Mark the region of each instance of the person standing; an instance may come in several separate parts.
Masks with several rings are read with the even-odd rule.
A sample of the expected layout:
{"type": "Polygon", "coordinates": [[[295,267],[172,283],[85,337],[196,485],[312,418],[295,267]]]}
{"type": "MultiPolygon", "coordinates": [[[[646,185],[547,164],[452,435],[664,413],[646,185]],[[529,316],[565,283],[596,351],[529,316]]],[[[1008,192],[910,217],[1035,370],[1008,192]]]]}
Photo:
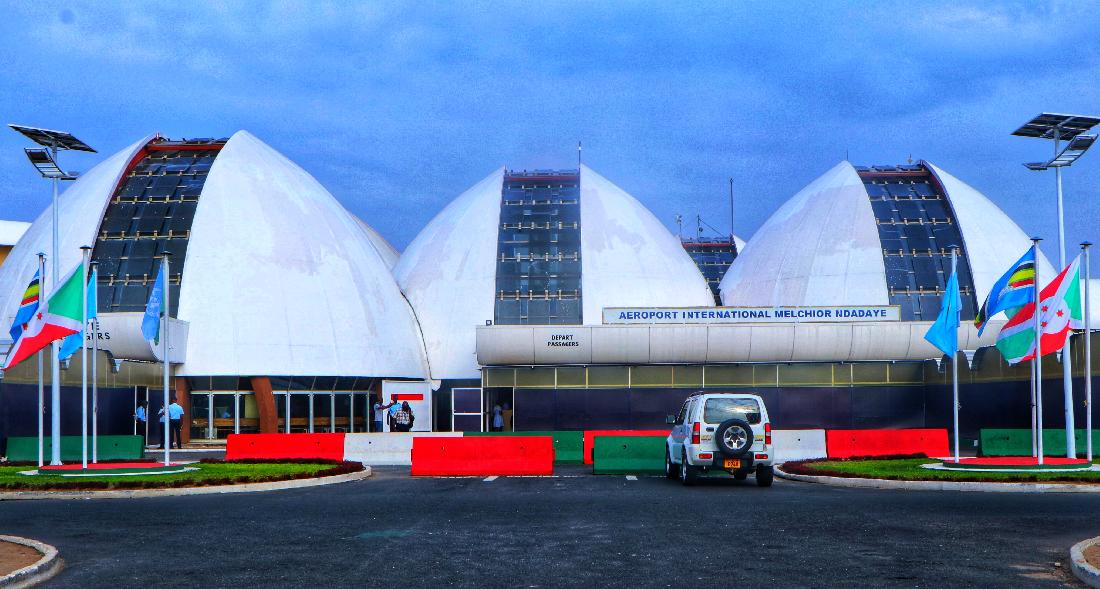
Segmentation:
{"type": "Polygon", "coordinates": [[[136,408],[133,416],[135,423],[135,435],[141,436],[142,440],[142,446],[144,447],[147,443],[147,401],[140,401],[136,408]]]}
{"type": "Polygon", "coordinates": [[[502,407],[497,403],[493,408],[493,414],[491,424],[491,431],[496,432],[503,431],[504,422],[502,414],[502,407]]]}
{"type": "Polygon", "coordinates": [[[414,416],[412,410],[407,401],[401,403],[400,407],[393,415],[393,430],[400,432],[410,432],[414,423],[414,416]]]}
{"type": "Polygon", "coordinates": [[[503,406],[502,416],[504,421],[504,431],[513,431],[513,412],[511,408],[509,403],[504,403],[503,406]]]}
{"type": "Polygon", "coordinates": [[[383,405],[380,399],[376,399],[372,406],[373,432],[379,433],[384,431],[383,426],[383,421],[386,411],[396,404],[396,402],[392,402],[387,405],[383,405]]]}
{"type": "Polygon", "coordinates": [[[182,425],[182,418],[184,414],[184,410],[178,403],[174,397],[172,397],[166,417],[163,409],[159,412],[161,417],[161,424],[165,425],[165,416],[168,420],[168,427],[170,427],[170,444],[172,448],[181,449],[182,425]]]}

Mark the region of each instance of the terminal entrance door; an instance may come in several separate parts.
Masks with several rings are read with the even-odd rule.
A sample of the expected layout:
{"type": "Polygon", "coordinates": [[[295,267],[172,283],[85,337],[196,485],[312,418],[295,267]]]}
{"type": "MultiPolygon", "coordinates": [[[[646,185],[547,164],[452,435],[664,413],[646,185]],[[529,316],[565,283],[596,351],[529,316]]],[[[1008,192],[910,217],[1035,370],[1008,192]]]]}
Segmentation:
{"type": "Polygon", "coordinates": [[[483,390],[479,388],[453,388],[452,393],[452,431],[473,432],[483,431],[483,390]]]}

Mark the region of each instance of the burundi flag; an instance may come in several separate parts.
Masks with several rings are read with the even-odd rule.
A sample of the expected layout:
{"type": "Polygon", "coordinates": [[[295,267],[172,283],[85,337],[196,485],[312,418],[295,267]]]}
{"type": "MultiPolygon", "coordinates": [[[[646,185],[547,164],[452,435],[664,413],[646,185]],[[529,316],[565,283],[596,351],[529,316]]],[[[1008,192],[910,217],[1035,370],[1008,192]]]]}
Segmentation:
{"type": "Polygon", "coordinates": [[[990,317],[1002,311],[1006,311],[1009,316],[1013,315],[1017,309],[1034,300],[1036,255],[1034,246],[1028,250],[993,286],[989,294],[976,315],[974,322],[980,337],[990,317]]]}
{"type": "MultiPolygon", "coordinates": [[[[84,329],[79,332],[71,335],[63,339],[58,356],[61,360],[65,360],[71,357],[75,352],[79,350],[86,340],[84,329]]],[[[97,274],[97,270],[93,269],[89,276],[86,305],[87,305],[87,319],[92,320],[96,319],[97,298],[96,294],[97,274]]]]}
{"type": "MultiPolygon", "coordinates": [[[[1039,327],[1042,333],[1040,344],[1041,356],[1062,349],[1067,338],[1074,329],[1083,329],[1082,301],[1078,257],[1041,291],[1039,306],[1039,327]]],[[[996,344],[1005,359],[1011,364],[1035,358],[1035,303],[1028,303],[1016,313],[1002,329],[996,344]]]]}
{"type": "Polygon", "coordinates": [[[44,302],[40,301],[39,307],[9,351],[3,370],[7,370],[45,347],[54,341],[80,331],[82,321],[83,269],[81,264],[62,282],[60,287],[44,302]]]}
{"type": "Polygon", "coordinates": [[[20,335],[23,331],[25,326],[33,317],[35,312],[39,308],[40,287],[40,275],[37,270],[24,294],[9,333],[13,342],[19,339],[20,335]]]}

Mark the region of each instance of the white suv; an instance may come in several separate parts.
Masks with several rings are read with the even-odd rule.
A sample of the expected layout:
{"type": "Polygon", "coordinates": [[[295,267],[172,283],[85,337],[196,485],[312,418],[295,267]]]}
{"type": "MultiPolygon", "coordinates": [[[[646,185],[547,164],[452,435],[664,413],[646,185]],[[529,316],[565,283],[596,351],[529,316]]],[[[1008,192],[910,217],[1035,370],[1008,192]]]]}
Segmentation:
{"type": "Polygon", "coordinates": [[[773,480],[773,465],[772,430],[766,407],[758,395],[731,393],[697,393],[686,400],[676,416],[668,416],[668,423],[674,426],[666,441],[666,476],[671,479],[679,478],[684,485],[692,485],[701,475],[730,473],[738,480],[743,480],[754,470],[757,486],[770,487],[773,480]]]}

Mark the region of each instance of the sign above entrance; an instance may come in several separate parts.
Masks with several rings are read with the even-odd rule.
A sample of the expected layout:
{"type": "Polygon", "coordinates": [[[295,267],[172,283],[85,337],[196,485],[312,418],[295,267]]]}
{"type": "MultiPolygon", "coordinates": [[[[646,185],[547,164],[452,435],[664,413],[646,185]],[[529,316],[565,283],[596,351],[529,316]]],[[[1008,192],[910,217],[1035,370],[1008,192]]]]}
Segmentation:
{"type": "Polygon", "coordinates": [[[866,306],[799,307],[698,307],[676,308],[644,307],[618,308],[603,308],[603,324],[692,324],[697,325],[759,323],[834,323],[900,321],[900,306],[870,305],[866,306]]]}

